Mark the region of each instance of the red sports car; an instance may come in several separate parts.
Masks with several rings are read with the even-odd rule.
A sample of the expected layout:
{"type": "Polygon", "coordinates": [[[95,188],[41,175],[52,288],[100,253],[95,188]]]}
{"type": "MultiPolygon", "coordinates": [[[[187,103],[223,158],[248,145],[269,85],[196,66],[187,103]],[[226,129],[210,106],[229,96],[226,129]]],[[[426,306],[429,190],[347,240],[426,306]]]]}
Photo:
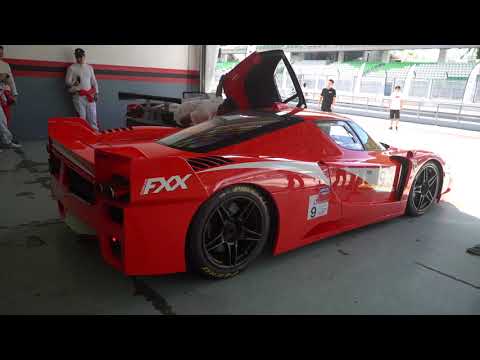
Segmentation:
{"type": "Polygon", "coordinates": [[[428,151],[400,150],[375,141],[356,123],[339,115],[308,110],[296,76],[282,51],[272,51],[252,54],[224,77],[224,88],[227,99],[219,114],[211,120],[189,128],[142,126],[94,132],[83,120],[76,118],[49,119],[49,150],[53,192],[63,219],[78,233],[96,235],[105,261],[128,275],[167,274],[192,270],[213,278],[230,278],[247,267],[269,243],[276,255],[349,230],[407,214],[415,216],[423,214],[450,189],[450,177],[444,161],[437,155],[428,151]]]}

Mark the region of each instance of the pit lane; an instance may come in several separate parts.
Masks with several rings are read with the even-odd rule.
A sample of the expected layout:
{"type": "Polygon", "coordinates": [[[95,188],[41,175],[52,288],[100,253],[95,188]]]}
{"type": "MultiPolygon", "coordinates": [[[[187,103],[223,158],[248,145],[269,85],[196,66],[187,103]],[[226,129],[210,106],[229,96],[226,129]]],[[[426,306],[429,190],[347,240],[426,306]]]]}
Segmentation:
{"type": "Polygon", "coordinates": [[[232,279],[221,281],[205,280],[191,274],[180,274],[158,277],[127,278],[105,264],[94,241],[80,240],[59,220],[55,202],[50,198],[47,156],[43,142],[26,142],[23,153],[7,150],[0,153],[0,182],[1,188],[0,215],[0,261],[4,269],[0,274],[0,286],[6,290],[0,299],[0,314],[298,314],[480,314],[480,258],[466,253],[465,249],[480,242],[480,197],[478,157],[480,150],[480,133],[476,132],[411,123],[401,123],[398,132],[388,129],[389,121],[350,115],[376,139],[394,146],[418,148],[437,152],[449,163],[454,177],[454,190],[437,206],[420,218],[403,217],[349,232],[276,257],[265,254],[243,273],[232,279]]]}

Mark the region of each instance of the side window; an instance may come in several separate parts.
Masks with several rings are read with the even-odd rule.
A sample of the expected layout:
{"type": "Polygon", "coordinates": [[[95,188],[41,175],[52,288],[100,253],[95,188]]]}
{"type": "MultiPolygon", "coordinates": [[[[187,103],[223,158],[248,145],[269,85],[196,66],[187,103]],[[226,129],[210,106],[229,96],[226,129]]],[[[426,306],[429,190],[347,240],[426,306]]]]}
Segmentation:
{"type": "Polygon", "coordinates": [[[350,121],[349,124],[352,127],[356,134],[359,138],[365,149],[365,150],[370,151],[381,151],[385,150],[385,148],[370,137],[359,125],[352,121],[350,121]]]}
{"type": "Polygon", "coordinates": [[[275,70],[274,75],[275,82],[280,95],[282,102],[289,98],[296,94],[296,91],[294,87],[294,84],[284,62],[282,58],[279,62],[275,70]]]}
{"type": "Polygon", "coordinates": [[[364,149],[361,143],[354,133],[348,128],[348,125],[343,122],[317,121],[316,124],[318,128],[319,128],[340,146],[347,149],[354,150],[364,150],[364,149]]]}

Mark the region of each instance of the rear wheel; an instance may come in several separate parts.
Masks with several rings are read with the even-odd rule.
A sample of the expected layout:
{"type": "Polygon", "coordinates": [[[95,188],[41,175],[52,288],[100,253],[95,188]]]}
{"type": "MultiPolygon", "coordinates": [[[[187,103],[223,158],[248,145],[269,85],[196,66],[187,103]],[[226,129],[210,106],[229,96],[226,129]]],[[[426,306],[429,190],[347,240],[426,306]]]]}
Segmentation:
{"type": "Polygon", "coordinates": [[[433,205],[437,198],[440,187],[440,170],[436,164],[432,162],[427,162],[418,172],[415,178],[409,195],[407,209],[407,214],[414,216],[418,216],[422,215],[433,205]]]}
{"type": "Polygon", "coordinates": [[[204,203],[193,220],[189,233],[187,256],[188,262],[191,269],[210,278],[221,279],[228,278],[236,275],[243,270],[260,254],[268,239],[271,220],[267,202],[260,192],[252,187],[241,185],[237,185],[224,190],[218,193],[204,203]]]}

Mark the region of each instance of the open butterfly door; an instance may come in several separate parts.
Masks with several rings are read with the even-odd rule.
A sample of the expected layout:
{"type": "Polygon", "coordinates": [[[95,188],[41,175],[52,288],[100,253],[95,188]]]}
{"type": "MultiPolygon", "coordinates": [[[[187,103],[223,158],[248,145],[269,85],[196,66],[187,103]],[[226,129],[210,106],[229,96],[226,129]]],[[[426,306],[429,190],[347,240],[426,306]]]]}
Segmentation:
{"type": "Polygon", "coordinates": [[[250,55],[227,74],[225,76],[223,80],[223,88],[227,97],[235,108],[239,110],[250,110],[255,109],[270,108],[276,104],[282,103],[284,104],[295,102],[297,107],[306,107],[305,99],[300,84],[294,71],[285,54],[282,50],[275,50],[263,52],[255,52],[250,55]]]}

